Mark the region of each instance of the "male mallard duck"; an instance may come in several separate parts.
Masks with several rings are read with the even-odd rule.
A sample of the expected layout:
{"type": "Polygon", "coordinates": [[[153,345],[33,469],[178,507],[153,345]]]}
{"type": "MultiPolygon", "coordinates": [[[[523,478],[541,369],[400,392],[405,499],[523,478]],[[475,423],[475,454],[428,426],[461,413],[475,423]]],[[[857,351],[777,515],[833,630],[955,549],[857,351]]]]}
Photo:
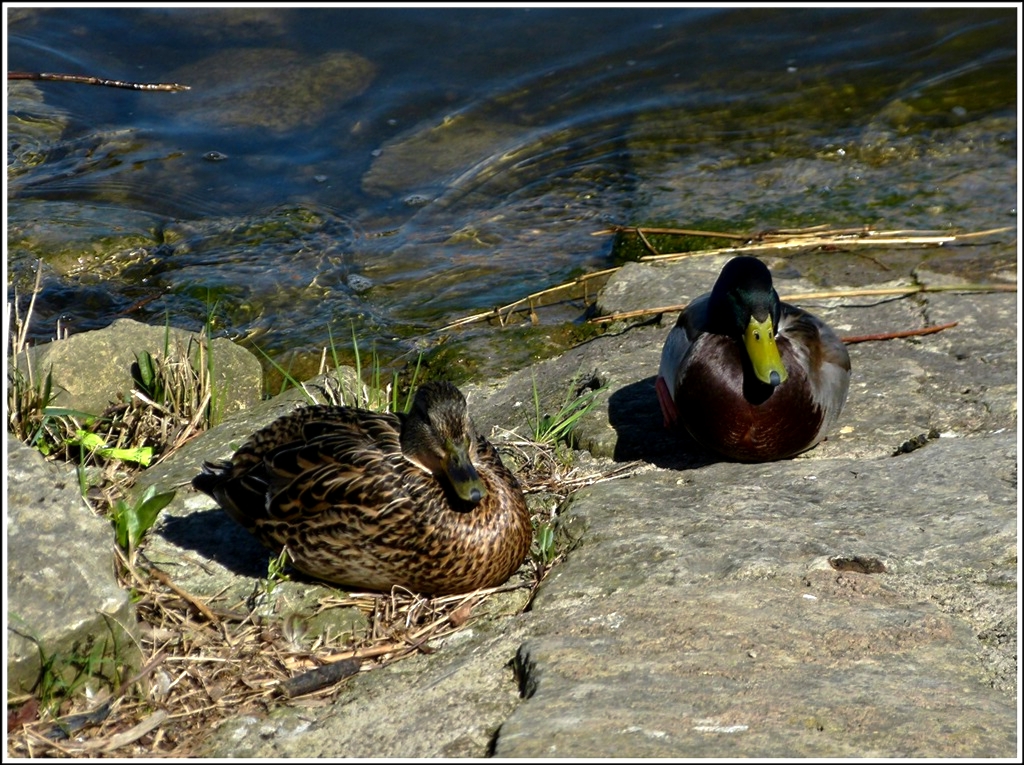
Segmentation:
{"type": "Polygon", "coordinates": [[[698,297],[682,312],[664,344],[656,387],[667,427],[679,420],[699,444],[734,460],[752,462],[769,461],[792,456],[815,446],[835,424],[845,401],[849,387],[850,359],[844,344],[824,322],[801,309],[780,301],[767,267],[757,258],[741,256],[727,262],[711,292],[698,297]]]}
{"type": "Polygon", "coordinates": [[[505,583],[525,559],[532,539],[531,519],[520,486],[490,443],[474,431],[462,392],[448,382],[421,385],[408,414],[378,413],[349,407],[313,406],[299,409],[255,433],[228,461],[206,463],[192,485],[213,497],[232,517],[273,550],[287,549],[293,566],[311,576],[349,586],[386,591],[395,585],[434,595],[464,592],[505,583]]]}

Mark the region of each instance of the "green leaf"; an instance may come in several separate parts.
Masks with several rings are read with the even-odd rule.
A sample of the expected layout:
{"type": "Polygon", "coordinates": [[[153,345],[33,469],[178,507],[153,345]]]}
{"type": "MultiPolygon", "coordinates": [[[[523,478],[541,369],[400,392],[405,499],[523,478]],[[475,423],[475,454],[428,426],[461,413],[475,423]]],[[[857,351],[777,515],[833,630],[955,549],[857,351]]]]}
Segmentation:
{"type": "Polygon", "coordinates": [[[118,546],[127,551],[129,548],[128,542],[129,538],[128,528],[129,516],[132,512],[130,507],[122,500],[118,500],[112,508],[112,519],[115,529],[116,539],[118,546]]]}
{"type": "Polygon", "coordinates": [[[121,448],[109,447],[99,435],[79,429],[76,432],[75,437],[68,440],[69,445],[78,445],[105,458],[138,463],[144,467],[148,466],[151,462],[153,451],[152,447],[121,448]]]}
{"type": "Polygon", "coordinates": [[[552,525],[548,523],[544,523],[537,529],[537,542],[542,562],[546,564],[553,558],[554,544],[554,529],[552,525]]]}
{"type": "Polygon", "coordinates": [[[136,358],[139,371],[139,382],[146,393],[153,391],[157,376],[156,366],[150,353],[144,350],[140,354],[136,354],[136,358]]]}
{"type": "Polygon", "coordinates": [[[52,375],[53,371],[52,364],[45,378],[41,400],[42,400],[44,408],[50,403],[51,399],[53,382],[52,381],[52,375]]]}
{"type": "Polygon", "coordinates": [[[161,510],[171,502],[175,495],[174,491],[158,493],[155,486],[149,486],[135,506],[121,500],[116,503],[113,513],[113,520],[118,544],[127,551],[135,550],[144,535],[154,524],[161,510]]]}
{"type": "Polygon", "coordinates": [[[102,457],[137,463],[146,468],[151,462],[153,451],[152,447],[137,447],[128,449],[118,448],[107,448],[98,450],[102,457]]]}
{"type": "Polygon", "coordinates": [[[153,526],[161,510],[169,504],[174,498],[176,492],[172,491],[155,494],[155,486],[150,486],[144,495],[141,503],[136,510],[136,514],[141,532],[135,540],[137,544],[142,535],[153,526]]]}
{"type": "Polygon", "coordinates": [[[91,451],[95,451],[108,450],[105,441],[98,435],[94,433],[90,433],[80,429],[76,431],[75,438],[69,440],[69,444],[75,445],[79,445],[91,451]]]}

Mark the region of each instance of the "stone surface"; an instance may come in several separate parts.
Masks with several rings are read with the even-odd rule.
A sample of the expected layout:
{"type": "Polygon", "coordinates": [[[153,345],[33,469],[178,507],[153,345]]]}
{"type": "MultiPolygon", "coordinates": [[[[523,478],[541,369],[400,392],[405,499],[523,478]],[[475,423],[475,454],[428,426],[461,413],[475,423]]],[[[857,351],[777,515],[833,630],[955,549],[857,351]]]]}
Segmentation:
{"type": "Polygon", "coordinates": [[[238,48],[230,47],[176,70],[171,76],[173,81],[189,85],[192,89],[186,97],[175,101],[176,114],[236,129],[261,130],[281,133],[298,128],[317,125],[339,105],[356,97],[368,87],[375,75],[375,66],[360,55],[347,51],[333,51],[309,63],[297,52],[283,48],[238,48]]]}
{"type": "Polygon", "coordinates": [[[1000,585],[1016,568],[1015,437],[1008,432],[988,439],[984,457],[967,439],[942,439],[908,455],[869,459],[795,460],[767,465],[717,464],[683,474],[660,470],[579,491],[561,520],[583,520],[587,529],[580,545],[541,588],[533,604],[530,636],[517,655],[527,699],[501,728],[494,754],[507,757],[598,757],[623,751],[633,756],[692,757],[912,757],[1004,756],[1015,748],[1017,720],[1013,700],[992,692],[992,674],[978,657],[977,634],[1014,608],[1016,592],[1000,585]],[[950,576],[969,572],[989,581],[993,603],[963,613],[941,602],[950,576]]]}
{"type": "Polygon", "coordinates": [[[419,129],[385,143],[363,179],[363,188],[368,194],[379,195],[406,193],[421,193],[425,190],[438,194],[437,178],[450,177],[453,184],[458,184],[459,176],[477,163],[486,161],[495,154],[495,146],[506,145],[511,148],[522,140],[524,129],[520,126],[498,122],[476,121],[462,115],[446,120],[441,124],[419,129]]]}
{"type": "MultiPolygon", "coordinates": [[[[7,695],[30,691],[39,679],[42,656],[53,660],[56,669],[95,650],[129,667],[138,662],[136,617],[128,595],[118,584],[114,572],[114,535],[110,522],[94,515],[81,496],[74,468],[46,463],[38,451],[26,446],[7,434],[7,482],[5,507],[7,584],[6,593],[7,625],[7,695]]],[[[105,674],[114,677],[109,664],[105,674]]]]}
{"type": "MultiPolygon", "coordinates": [[[[963,436],[1017,427],[1017,297],[1014,293],[970,294],[935,293],[925,301],[911,300],[878,302],[864,298],[804,306],[826,320],[842,336],[857,336],[914,329],[956,321],[958,326],[933,335],[883,342],[865,342],[849,346],[852,366],[850,393],[836,432],[800,460],[842,455],[868,457],[890,454],[907,441],[934,429],[947,435],[963,436]]],[[[556,412],[574,378],[604,386],[597,408],[583,419],[576,435],[581,446],[594,454],[622,461],[640,459],[663,468],[695,467],[715,460],[686,438],[665,432],[654,389],[663,341],[677,314],[669,313],[659,322],[618,329],[573,349],[558,357],[513,374],[499,386],[471,385],[465,388],[475,417],[524,434],[533,413],[534,380],[546,413],[556,412]]],[[[698,295],[709,288],[718,272],[710,273],[698,257],[671,266],[638,264],[615,275],[602,294],[601,312],[634,309],[636,304],[605,300],[606,293],[629,294],[635,278],[637,291],[656,281],[666,294],[698,295]]],[[[803,292],[812,286],[805,284],[794,288],[803,292]]],[[[650,301],[661,306],[662,297],[650,301]]]]}

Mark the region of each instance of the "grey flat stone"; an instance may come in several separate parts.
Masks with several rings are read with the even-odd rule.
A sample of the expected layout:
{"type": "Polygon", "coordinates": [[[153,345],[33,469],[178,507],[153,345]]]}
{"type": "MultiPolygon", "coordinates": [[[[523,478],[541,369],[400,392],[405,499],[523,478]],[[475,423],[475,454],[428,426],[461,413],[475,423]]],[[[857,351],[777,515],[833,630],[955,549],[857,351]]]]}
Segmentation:
{"type": "Polygon", "coordinates": [[[531,635],[517,655],[526,698],[499,731],[496,756],[829,757],[999,757],[1014,752],[1017,724],[1015,704],[992,689],[992,679],[978,656],[977,630],[1015,608],[1016,592],[1001,585],[1016,569],[1015,438],[1007,433],[988,439],[984,456],[970,440],[942,439],[910,454],[866,460],[795,460],[765,465],[718,464],[683,473],[657,471],[579,491],[564,517],[587,525],[580,545],[539,590],[532,609],[531,635]],[[999,604],[966,613],[943,605],[951,574],[970,571],[990,582],[987,595],[999,604]]]}
{"type": "MultiPolygon", "coordinates": [[[[54,668],[88,655],[93,649],[128,668],[138,663],[136,616],[127,592],[120,587],[114,575],[114,533],[109,521],[94,515],[81,496],[75,469],[46,463],[39,452],[7,435],[6,545],[7,585],[7,686],[9,695],[31,690],[38,679],[43,658],[55,660],[54,668]]],[[[108,660],[102,673],[113,679],[114,671],[108,660]]]]}

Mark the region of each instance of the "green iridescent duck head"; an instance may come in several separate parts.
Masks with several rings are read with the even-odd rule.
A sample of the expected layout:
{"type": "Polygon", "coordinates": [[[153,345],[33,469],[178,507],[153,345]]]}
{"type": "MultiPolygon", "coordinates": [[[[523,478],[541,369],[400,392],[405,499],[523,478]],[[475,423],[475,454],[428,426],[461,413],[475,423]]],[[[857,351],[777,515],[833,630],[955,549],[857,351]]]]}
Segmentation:
{"type": "Polygon", "coordinates": [[[725,265],[712,291],[708,306],[708,331],[727,336],[741,343],[745,349],[755,375],[762,383],[775,387],[784,382],[788,376],[776,343],[782,309],[779,297],[773,286],[769,269],[755,257],[741,256],[732,259],[725,265]]]}

